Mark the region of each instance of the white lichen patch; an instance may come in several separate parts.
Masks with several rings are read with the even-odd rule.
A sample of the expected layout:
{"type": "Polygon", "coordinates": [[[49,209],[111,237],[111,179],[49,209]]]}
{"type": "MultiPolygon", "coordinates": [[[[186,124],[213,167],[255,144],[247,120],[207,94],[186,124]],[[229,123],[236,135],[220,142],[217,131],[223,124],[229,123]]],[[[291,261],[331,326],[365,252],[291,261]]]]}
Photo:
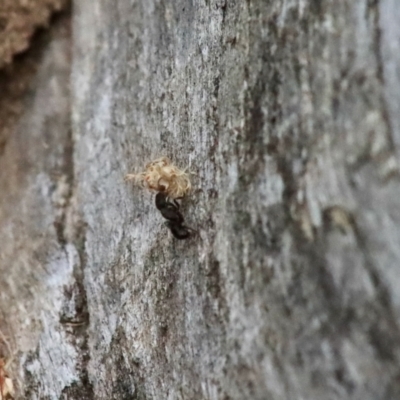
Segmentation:
{"type": "Polygon", "coordinates": [[[147,164],[144,171],[136,174],[128,174],[125,176],[125,180],[133,182],[140,187],[159,192],[165,192],[171,199],[181,198],[188,194],[192,188],[189,176],[185,171],[177,167],[166,157],[162,157],[147,164]]]}

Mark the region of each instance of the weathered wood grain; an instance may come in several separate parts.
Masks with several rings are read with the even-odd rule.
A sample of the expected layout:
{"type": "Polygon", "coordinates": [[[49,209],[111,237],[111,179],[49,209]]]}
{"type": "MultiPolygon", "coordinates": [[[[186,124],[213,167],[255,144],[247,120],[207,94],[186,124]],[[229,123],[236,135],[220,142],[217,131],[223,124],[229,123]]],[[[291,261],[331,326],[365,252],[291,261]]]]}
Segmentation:
{"type": "Polygon", "coordinates": [[[400,290],[400,190],[398,165],[400,133],[400,32],[398,25],[400,10],[397,0],[295,1],[170,1],[82,0],[74,4],[72,31],[72,70],[69,76],[68,39],[54,39],[46,54],[23,119],[0,159],[1,220],[1,306],[8,330],[14,333],[24,398],[39,399],[282,399],[397,399],[400,395],[400,290]],[[188,241],[174,241],[154,205],[152,195],[123,181],[125,174],[164,154],[193,172],[194,193],[182,203],[187,223],[199,233],[188,241]]]}

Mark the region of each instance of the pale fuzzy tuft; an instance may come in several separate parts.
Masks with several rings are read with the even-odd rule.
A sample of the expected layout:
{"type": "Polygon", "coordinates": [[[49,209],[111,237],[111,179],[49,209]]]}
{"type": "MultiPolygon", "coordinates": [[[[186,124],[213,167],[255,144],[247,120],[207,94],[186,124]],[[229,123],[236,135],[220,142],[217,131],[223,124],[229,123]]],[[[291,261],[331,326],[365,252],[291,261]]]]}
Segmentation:
{"type": "Polygon", "coordinates": [[[124,180],[131,180],[137,185],[150,190],[154,190],[158,192],[165,192],[170,198],[174,199],[183,197],[190,192],[192,186],[188,174],[174,165],[168,158],[162,157],[147,164],[144,171],[137,174],[127,174],[124,180]]]}

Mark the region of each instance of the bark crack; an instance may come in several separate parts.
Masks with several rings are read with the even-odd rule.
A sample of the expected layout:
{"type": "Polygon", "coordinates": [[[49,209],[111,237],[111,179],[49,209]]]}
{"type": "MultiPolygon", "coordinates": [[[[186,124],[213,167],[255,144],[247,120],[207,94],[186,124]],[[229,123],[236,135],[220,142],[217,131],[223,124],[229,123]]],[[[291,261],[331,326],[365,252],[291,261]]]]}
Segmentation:
{"type": "MultiPolygon", "coordinates": [[[[68,256],[68,246],[73,245],[78,255],[78,260],[74,264],[72,287],[66,288],[64,294],[66,303],[73,303],[75,308],[72,314],[68,312],[61,312],[59,321],[71,343],[77,351],[76,370],[79,376],[79,381],[63,389],[62,396],[71,399],[94,399],[93,387],[89,379],[87,368],[90,358],[88,339],[89,314],[86,289],[84,282],[84,269],[86,265],[86,253],[85,249],[86,233],[86,225],[79,214],[77,207],[75,185],[76,187],[74,158],[75,146],[75,141],[72,129],[72,122],[69,118],[67,135],[65,139],[61,173],[62,177],[57,184],[62,186],[59,192],[62,196],[58,203],[59,207],[59,212],[54,222],[57,239],[62,251],[68,256]]],[[[71,95],[69,90],[68,98],[71,102],[71,95]]],[[[71,12],[68,17],[71,18],[71,12]]]]}
{"type": "Polygon", "coordinates": [[[60,321],[71,340],[79,355],[77,362],[76,368],[79,374],[80,381],[64,389],[62,395],[69,398],[84,399],[94,399],[93,387],[90,382],[87,367],[90,357],[88,342],[89,311],[88,309],[86,288],[84,282],[84,269],[86,265],[86,253],[85,249],[86,233],[86,225],[79,216],[76,208],[75,191],[74,140],[72,129],[70,127],[65,147],[64,160],[64,170],[67,188],[65,197],[64,206],[60,217],[57,223],[57,236],[60,244],[65,252],[67,244],[73,244],[77,251],[78,255],[78,262],[75,264],[73,273],[74,279],[74,287],[72,288],[75,298],[75,312],[72,319],[62,315],[60,317],[60,321]]]}
{"type": "MultiPolygon", "coordinates": [[[[386,127],[386,145],[375,156],[380,164],[380,168],[383,172],[385,169],[385,163],[388,163],[390,159],[396,155],[395,150],[395,142],[393,136],[393,127],[390,118],[388,105],[384,94],[385,88],[384,63],[382,55],[382,50],[381,46],[382,36],[380,25],[380,0],[369,0],[369,4],[368,11],[372,14],[374,34],[374,50],[377,66],[377,71],[376,73],[377,79],[381,86],[380,98],[382,117],[386,127]]],[[[398,170],[389,169],[385,174],[384,178],[389,178],[398,174],[398,170]]]]}

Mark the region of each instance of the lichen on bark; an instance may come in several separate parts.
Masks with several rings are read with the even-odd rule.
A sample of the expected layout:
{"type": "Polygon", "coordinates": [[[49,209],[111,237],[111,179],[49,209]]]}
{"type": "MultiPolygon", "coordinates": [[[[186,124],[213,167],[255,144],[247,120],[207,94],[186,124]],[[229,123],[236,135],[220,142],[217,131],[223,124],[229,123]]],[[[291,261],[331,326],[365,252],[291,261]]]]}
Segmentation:
{"type": "Polygon", "coordinates": [[[118,399],[394,399],[399,398],[399,244],[398,113],[400,98],[398,92],[400,56],[398,49],[400,8],[395,0],[366,1],[235,1],[98,1],[80,0],[73,7],[72,39],[55,38],[48,46],[24,112],[0,156],[0,182],[1,308],[18,350],[19,377],[25,398],[118,399]],[[124,182],[124,175],[163,155],[193,172],[193,190],[180,206],[186,222],[199,232],[187,241],[176,241],[164,225],[151,194],[124,182]]]}

